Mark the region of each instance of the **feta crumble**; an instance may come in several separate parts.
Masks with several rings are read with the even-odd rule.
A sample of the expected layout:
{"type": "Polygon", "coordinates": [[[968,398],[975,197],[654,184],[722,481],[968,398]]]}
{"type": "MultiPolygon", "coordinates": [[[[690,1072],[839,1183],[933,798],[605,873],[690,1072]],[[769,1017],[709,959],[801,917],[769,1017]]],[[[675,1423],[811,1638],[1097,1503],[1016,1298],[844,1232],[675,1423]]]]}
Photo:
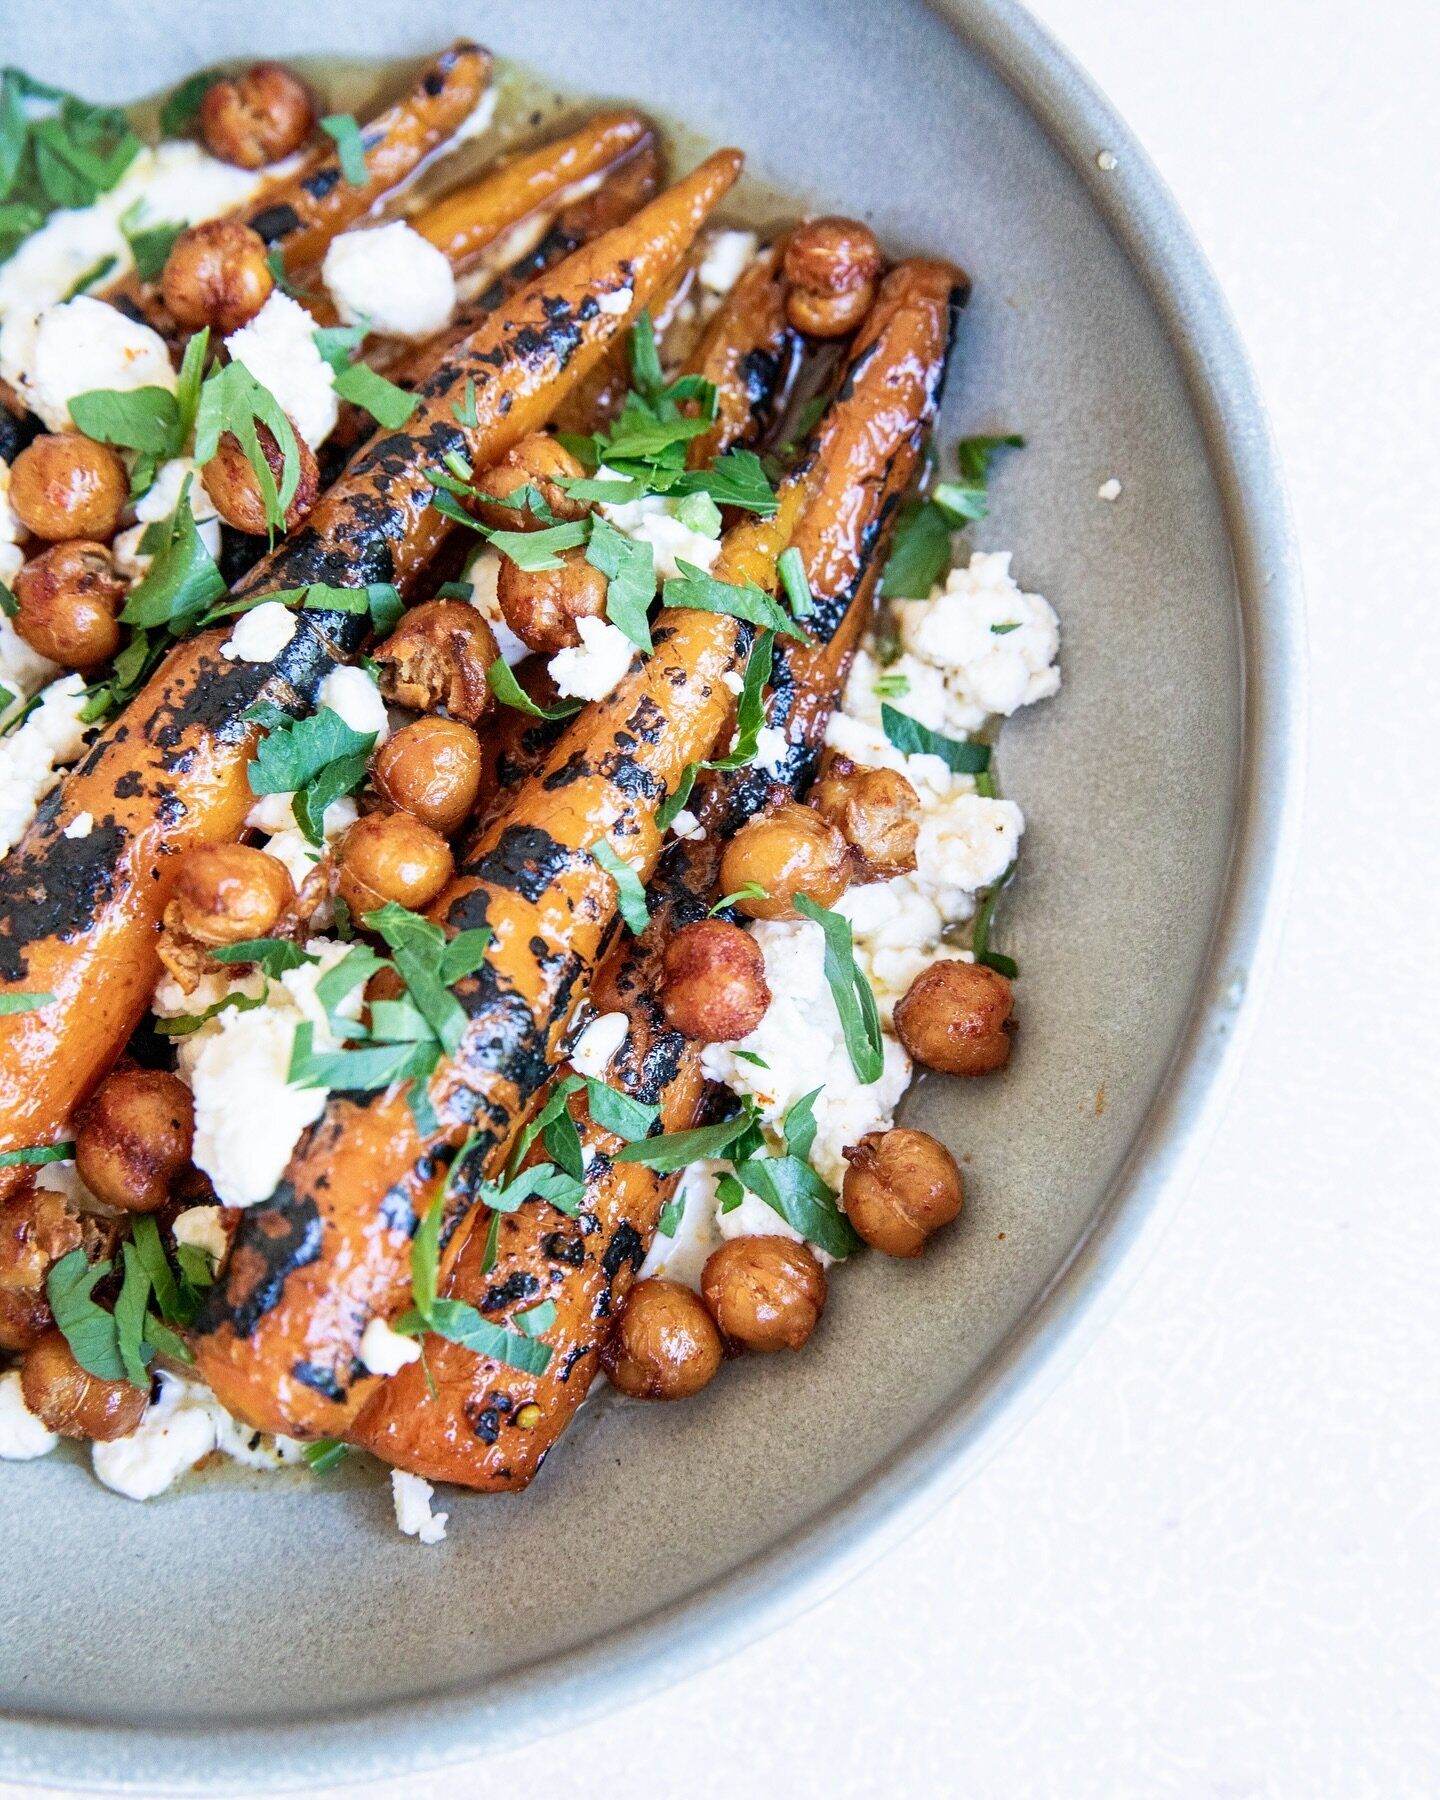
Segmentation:
{"type": "Polygon", "coordinates": [[[389,1376],[397,1373],[402,1368],[420,1359],[421,1347],[417,1339],[399,1334],[383,1319],[376,1315],[369,1321],[362,1335],[359,1347],[360,1359],[371,1374],[389,1376]]]}
{"type": "Polygon", "coordinates": [[[87,702],[82,675],[73,672],[46,687],[39,705],[17,729],[0,740],[0,858],[9,853],[31,823],[42,800],[59,781],[59,768],[79,758],[87,729],[80,716],[87,702]]]}
{"type": "Polygon", "coordinates": [[[562,649],[549,660],[547,667],[560,696],[599,701],[613,692],[628,671],[636,648],[619,628],[597,617],[581,617],[576,622],[582,641],[579,646],[562,649]]]}
{"type": "Polygon", "coordinates": [[[391,1472],[392,1495],[397,1525],[404,1534],[417,1537],[422,1544],[433,1545],[445,1539],[449,1513],[432,1513],[430,1503],[434,1490],[432,1484],[420,1477],[394,1468],[391,1472]]]}
{"type": "Polygon", "coordinates": [[[0,1460],[27,1461],[46,1455],[59,1444],[59,1436],[48,1429],[40,1418],[29,1410],[24,1398],[20,1372],[16,1369],[0,1373],[0,1460]]]}
{"type": "Polygon", "coordinates": [[[1116,477],[1111,477],[1101,484],[1098,490],[1098,497],[1104,501],[1114,501],[1118,499],[1123,491],[1121,482],[1116,477]]]}
{"type": "Polygon", "coordinates": [[[450,263],[444,253],[403,221],[342,233],[333,239],[322,264],[322,279],[345,324],[366,324],[372,331],[407,338],[425,338],[441,330],[449,321],[456,303],[456,285],[450,263]]]}
{"type": "Polygon", "coordinates": [[[599,296],[597,303],[598,309],[604,316],[622,317],[630,310],[634,300],[633,288],[626,287],[599,296]]]}
{"type": "Polygon", "coordinates": [[[362,667],[341,664],[329,672],[321,682],[317,697],[318,706],[331,708],[354,731],[361,734],[375,733],[377,749],[389,737],[389,722],[386,707],[375,678],[362,667]]]}
{"type": "Polygon", "coordinates": [[[978,729],[989,715],[1005,716],[1058,692],[1061,675],[1055,661],[1059,646],[1058,618],[1043,596],[1022,592],[1010,575],[1011,553],[974,553],[967,569],[950,571],[944,587],[925,602],[895,602],[901,640],[910,655],[943,671],[954,723],[966,731],[978,729]]]}
{"type": "Polygon", "coordinates": [[[147,1409],[135,1431],[121,1439],[91,1444],[91,1464],[98,1479],[113,1491],[136,1501],[154,1499],[215,1450],[246,1467],[270,1470],[302,1461],[304,1447],[293,1439],[261,1433],[233,1418],[208,1389],[167,1370],[158,1371],[160,1393],[147,1409]]]}
{"type": "Polygon", "coordinates": [[[172,1233],[177,1243],[197,1248],[208,1255],[216,1265],[223,1261],[229,1246],[229,1236],[224,1225],[222,1209],[214,1204],[191,1207],[176,1215],[172,1227],[172,1233]]]}
{"type": "Polygon", "coordinates": [[[90,835],[94,826],[94,817],[90,811],[82,811],[64,828],[62,835],[69,840],[84,839],[90,835]]]}
{"type": "Polygon", "coordinates": [[[130,390],[153,386],[174,393],[177,380],[164,339],[147,325],[133,320],[106,303],[84,295],[71,300],[48,305],[36,312],[12,311],[0,331],[0,376],[11,384],[51,432],[73,428],[68,402],[76,395],[97,389],[130,390]]]}
{"type": "MultiPolygon", "coordinates": [[[[662,580],[679,576],[678,562],[682,560],[708,572],[719,556],[718,515],[715,534],[705,535],[682,522],[678,514],[685,497],[648,494],[636,500],[620,503],[602,503],[598,509],[610,524],[634,540],[652,545],[656,575],[662,580]]],[[[603,464],[597,471],[597,480],[618,480],[623,478],[603,464]]]]}
{"type": "Polygon", "coordinates": [[[789,741],[783,729],[763,725],[758,731],[754,766],[775,776],[782,774],[789,751],[789,741]]]}
{"type": "Polygon", "coordinates": [[[750,231],[721,229],[711,233],[706,241],[704,256],[698,268],[698,277],[701,285],[714,295],[722,296],[729,293],[756,255],[758,247],[758,236],[750,231]]]}
{"type": "Polygon", "coordinates": [[[617,1011],[599,1015],[588,1022],[577,1038],[569,1054],[569,1061],[578,1073],[586,1077],[601,1078],[628,1036],[629,1020],[625,1013],[617,1011]]]}
{"type": "Polygon", "coordinates": [[[334,428],[339,414],[334,374],[314,343],[314,321],[300,304],[276,288],[255,317],[224,341],[232,359],[243,363],[259,383],[269,390],[296,430],[312,448],[317,448],[334,428]]]}
{"type": "Polygon", "coordinates": [[[501,553],[487,546],[472,553],[460,579],[471,587],[470,602],[491,627],[500,654],[508,666],[513,667],[530,654],[529,647],[507,626],[498,599],[498,579],[501,563],[501,553]]]}
{"type": "Polygon", "coordinates": [[[291,609],[279,601],[265,601],[240,615],[232,629],[231,635],[220,647],[220,655],[229,660],[260,664],[270,664],[290,642],[298,627],[297,618],[291,609]]]}

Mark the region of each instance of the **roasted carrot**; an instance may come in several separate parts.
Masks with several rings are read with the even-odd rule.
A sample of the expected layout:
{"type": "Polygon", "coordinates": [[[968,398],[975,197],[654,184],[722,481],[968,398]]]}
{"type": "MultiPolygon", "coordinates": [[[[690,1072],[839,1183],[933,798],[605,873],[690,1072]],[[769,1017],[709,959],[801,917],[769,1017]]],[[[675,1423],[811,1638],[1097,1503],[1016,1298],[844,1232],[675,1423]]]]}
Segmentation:
{"type": "MultiPolygon", "coordinates": [[[[235,663],[220,656],[224,627],[182,643],[45,804],[21,843],[0,865],[0,987],[54,994],[38,1011],[0,1015],[0,1150],[52,1142],[142,1018],[159,969],[153,945],[177,855],[194,844],[229,841],[239,834],[252,801],[245,772],[257,735],[243,714],[262,699],[293,713],[307,710],[324,674],[359,648],[365,624],[361,614],[303,611],[290,644],[272,664],[235,663]],[[87,810],[96,822],[88,837],[67,838],[65,826],[87,810]]],[[[251,595],[318,582],[351,587],[382,580],[408,591],[439,540],[428,471],[452,448],[483,468],[548,417],[565,386],[578,380],[628,324],[628,314],[601,310],[599,297],[628,291],[633,313],[645,304],[739,172],[740,154],[722,150],[622,228],[597,239],[513,298],[451,352],[421,388],[422,403],[408,426],[364,448],[298,531],[247,575],[237,591],[251,595]],[[456,410],[473,382],[476,424],[461,424],[456,410]]],[[[0,1193],[16,1185],[14,1169],[0,1172],[0,1193]]]]}
{"type": "MultiPolygon", "coordinates": [[[[528,1374],[441,1338],[426,1339],[427,1382],[413,1366],[382,1383],[347,1436],[391,1463],[430,1478],[503,1492],[524,1488],[578,1408],[597,1369],[599,1348],[653,1239],[660,1210],[674,1183],[636,1164],[612,1162],[620,1141],[582,1117],[581,1141],[595,1152],[582,1208],[574,1219],[535,1199],[500,1217],[494,1257],[478,1224],[462,1245],[444,1291],[497,1323],[548,1298],[559,1310],[544,1339],[553,1352],[544,1374],[528,1374]]],[[[807,782],[855,647],[868,618],[888,523],[913,474],[937,403],[962,277],[947,265],[911,262],[891,272],[852,354],[845,378],[846,398],[830,408],[814,452],[823,476],[794,532],[817,603],[813,648],[782,641],[766,712],[771,723],[784,725],[793,745],[783,778],[798,790],[807,782]]],[[[668,1026],[659,1005],[660,961],[668,932],[707,912],[725,841],[769,795],[773,777],[758,781],[744,770],[715,777],[691,798],[707,836],[670,844],[651,887],[652,923],[642,938],[621,942],[597,972],[591,998],[600,1010],[627,1013],[630,1032],[607,1077],[611,1085],[660,1110],[660,1125],[669,1132],[695,1124],[704,1098],[699,1049],[668,1026]]]]}
{"type": "MultiPolygon", "coordinates": [[[[393,1317],[405,1300],[411,1234],[442,1173],[442,1162],[475,1128],[479,1158],[505,1142],[552,1063],[566,1023],[616,917],[617,887],[593,849],[600,841],[646,879],[662,843],[653,812],[689,763],[708,755],[734,704],[723,677],[743,662],[752,629],[732,616],[691,609],[663,609],[653,630],[655,649],[607,698],[588,707],[517,795],[513,809],[472,842],[455,879],[429,910],[432,920],[455,932],[488,925],[494,936],[484,966],[454,989],[469,1021],[461,1045],[428,1085],[442,1130],[422,1137],[403,1094],[375,1095],[359,1101],[336,1095],[298,1150],[272,1203],[248,1211],[199,1324],[196,1365],[230,1411],[253,1424],[297,1435],[334,1434],[348,1424],[374,1381],[358,1362],[359,1340],[371,1316],[393,1317]]],[[[748,520],[726,535],[715,574],[769,588],[806,490],[798,481],[784,490],[774,520],[748,520]]]]}

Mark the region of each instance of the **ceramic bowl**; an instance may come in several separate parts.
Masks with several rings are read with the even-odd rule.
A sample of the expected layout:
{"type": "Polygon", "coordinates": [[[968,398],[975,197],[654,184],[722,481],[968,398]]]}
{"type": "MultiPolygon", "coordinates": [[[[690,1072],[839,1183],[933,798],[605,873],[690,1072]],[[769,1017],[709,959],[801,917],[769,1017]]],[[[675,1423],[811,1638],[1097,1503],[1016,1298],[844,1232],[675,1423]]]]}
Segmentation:
{"type": "Polygon", "coordinates": [[[975,277],[939,435],[1021,429],[1029,446],[1000,466],[979,547],[1014,549],[1021,582],[1053,599],[1063,620],[1063,693],[1006,726],[998,766],[1029,819],[1021,874],[998,934],[1022,966],[1013,1067],[991,1083],[923,1083],[906,1114],[968,1157],[965,1215],[918,1266],[869,1257],[835,1282],[824,1327],[804,1356],[742,1361],[686,1406],[593,1405],[523,1499],[448,1498],[449,1542],[429,1550],[395,1532],[387,1484],[206,1480],[143,1508],[106,1493],[77,1459],[6,1466],[0,1556],[0,1768],[14,1778],[164,1791],[357,1779],[529,1738],[732,1650],[873,1558],[966,1478],[1076,1355],[1170,1210],[1236,1064],[1276,921],[1298,778],[1300,659],[1296,565],[1272,445],[1232,325],[1181,218],[1128,133],[1066,56],[1006,0],[705,0],[542,0],[502,7],[457,0],[349,0],[344,9],[221,0],[28,8],[6,21],[6,59],[100,99],[152,91],[223,55],[416,55],[465,33],[583,93],[631,99],[748,152],[754,173],[814,205],[868,217],[890,247],[951,255],[975,277]]]}

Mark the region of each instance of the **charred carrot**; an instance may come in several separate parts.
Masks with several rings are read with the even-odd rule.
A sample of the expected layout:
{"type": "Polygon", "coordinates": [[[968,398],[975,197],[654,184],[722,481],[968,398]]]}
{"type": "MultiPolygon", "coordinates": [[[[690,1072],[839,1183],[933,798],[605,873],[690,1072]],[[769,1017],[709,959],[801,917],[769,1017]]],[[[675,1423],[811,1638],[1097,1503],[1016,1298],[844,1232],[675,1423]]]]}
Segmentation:
{"type": "MultiPolygon", "coordinates": [[[[637,1164],[612,1162],[620,1141],[582,1117],[581,1142],[594,1151],[583,1206],[573,1219],[538,1199],[500,1216],[492,1254],[488,1233],[475,1229],[461,1247],[444,1290],[496,1325],[548,1299],[558,1310],[543,1339],[553,1352],[542,1374],[526,1373],[442,1338],[427,1338],[428,1383],[413,1366],[382,1383],[360,1414],[348,1438],[397,1466],[425,1476],[497,1491],[517,1491],[528,1483],[584,1398],[596,1371],[600,1346],[649,1247],[672,1183],[637,1164]]],[[[869,610],[889,521],[916,468],[925,432],[933,418],[950,341],[954,304],[965,291],[957,271],[936,263],[911,263],[893,270],[851,355],[845,400],[831,407],[814,453],[826,477],[807,505],[795,532],[815,600],[812,647],[783,640],[766,711],[771,723],[784,725],[792,746],[784,777],[798,790],[807,782],[869,610]]],[[[651,887],[653,920],[643,937],[622,942],[597,973],[591,997],[600,1010],[625,1012],[630,1031],[608,1075],[609,1084],[659,1110],[663,1130],[682,1131],[697,1122],[703,1098],[699,1048],[669,1027],[657,1000],[665,937],[707,911],[726,839],[768,798],[772,780],[741,771],[716,777],[691,800],[707,835],[671,843],[651,887]]]]}
{"type": "MultiPolygon", "coordinates": [[[[257,735],[244,713],[262,699],[294,714],[308,709],[325,673],[359,649],[366,623],[361,614],[302,611],[290,643],[273,664],[234,663],[221,656],[225,628],[182,643],[46,803],[19,846],[0,865],[0,987],[54,994],[40,1010],[0,1015],[0,1149],[52,1143],[141,1019],[158,973],[153,943],[177,855],[191,845],[229,841],[239,834],[252,801],[245,772],[257,735]],[[84,811],[95,820],[88,837],[69,838],[65,827],[84,811]]],[[[742,159],[728,150],[717,154],[623,227],[595,240],[489,317],[421,386],[421,405],[408,426],[364,448],[298,531],[247,575],[236,591],[249,596],[316,583],[355,587],[386,581],[407,592],[440,539],[428,471],[451,449],[483,468],[546,419],[566,386],[578,380],[627,325],[628,314],[602,310],[600,297],[628,292],[631,312],[643,306],[735,178],[742,159]],[[462,403],[473,390],[473,415],[462,403]]],[[[1,1193],[16,1185],[14,1169],[0,1172],[1,1193]]]]}

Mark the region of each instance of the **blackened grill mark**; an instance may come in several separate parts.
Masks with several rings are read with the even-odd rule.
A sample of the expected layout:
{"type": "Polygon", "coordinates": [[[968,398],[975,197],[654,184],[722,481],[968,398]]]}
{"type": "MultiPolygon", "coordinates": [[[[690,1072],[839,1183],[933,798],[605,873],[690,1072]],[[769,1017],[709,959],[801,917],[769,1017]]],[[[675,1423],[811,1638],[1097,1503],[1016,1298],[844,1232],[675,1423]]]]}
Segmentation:
{"type": "Polygon", "coordinates": [[[662,779],[627,755],[619,751],[612,751],[603,756],[596,766],[597,773],[610,782],[629,798],[657,803],[664,797],[665,787],[662,779]]]}
{"type": "Polygon", "coordinates": [[[586,1257],[586,1250],[582,1237],[567,1237],[563,1232],[555,1232],[546,1236],[542,1244],[543,1251],[547,1258],[576,1269],[583,1267],[586,1257]]]}
{"type": "Polygon", "coordinates": [[[122,800],[138,797],[143,791],[143,780],[138,771],[128,770],[118,777],[114,785],[113,792],[115,797],[122,800]]]}
{"type": "MultiPolygon", "coordinates": [[[[654,746],[661,741],[666,725],[666,713],[649,694],[642,696],[634,711],[625,722],[625,729],[640,741],[654,746]]],[[[660,637],[658,633],[655,640],[658,646],[660,637]]]]}
{"type": "Polygon", "coordinates": [[[744,381],[746,395],[750,403],[752,416],[761,417],[767,409],[777,386],[781,365],[780,357],[774,352],[758,346],[748,352],[741,362],[740,367],[744,381]]]}
{"type": "Polygon", "coordinates": [[[422,84],[426,94],[432,97],[438,97],[445,89],[445,77],[440,71],[431,69],[425,76],[422,84]]]}
{"type": "Polygon", "coordinates": [[[559,1376],[561,1382],[567,1383],[577,1363],[589,1353],[593,1346],[588,1344],[576,1344],[567,1354],[559,1376]]]}
{"type": "Polygon", "coordinates": [[[85,838],[69,839],[53,826],[62,796],[58,788],[36,820],[43,834],[32,852],[17,850],[0,862],[0,980],[23,980],[28,966],[28,945],[52,938],[68,943],[90,931],[103,910],[123,891],[122,856],[130,834],[111,818],[95,826],[85,838]]]}
{"type": "Polygon", "coordinates": [[[602,1258],[602,1268],[612,1283],[627,1260],[637,1273],[645,1258],[645,1245],[638,1231],[627,1221],[622,1221],[616,1230],[602,1258]]]}
{"type": "Polygon", "coordinates": [[[323,1226],[314,1199],[297,1197],[292,1184],[284,1182],[269,1206],[245,1211],[229,1254],[224,1277],[206,1292],[194,1329],[198,1335],[207,1335],[229,1326],[237,1337],[251,1337],[261,1319],[279,1303],[288,1277],[321,1257],[323,1226]]]}
{"type": "Polygon", "coordinates": [[[466,1405],[466,1415],[470,1420],[472,1433],[485,1444],[493,1445],[498,1438],[500,1425],[499,1416],[495,1409],[487,1407],[480,1410],[472,1416],[470,1406],[466,1405]]]}
{"type": "Polygon", "coordinates": [[[287,203],[261,209],[250,217],[249,226],[268,244],[273,244],[298,230],[301,225],[301,220],[294,207],[287,203]]]}
{"type": "Polygon", "coordinates": [[[341,170],[337,164],[320,168],[302,179],[300,184],[304,191],[317,201],[322,200],[335,189],[341,178],[341,170]]]}
{"type": "Polygon", "coordinates": [[[487,1290],[481,1303],[481,1309],[486,1312],[497,1311],[530,1297],[539,1291],[541,1283],[536,1276],[526,1270],[516,1270],[509,1275],[504,1282],[492,1286],[487,1290]]]}
{"type": "Polygon", "coordinates": [[[338,1404],[345,1401],[348,1392],[334,1371],[309,1362],[297,1361],[291,1368],[292,1377],[301,1384],[338,1404]]]}
{"type": "Polygon", "coordinates": [[[478,880],[516,892],[529,903],[535,904],[574,861],[574,853],[559,843],[548,833],[536,827],[515,825],[505,830],[497,847],[466,866],[464,873],[478,880]]]}
{"type": "Polygon", "coordinates": [[[570,785],[590,773],[590,766],[586,752],[582,749],[574,752],[560,767],[544,778],[542,786],[546,792],[554,792],[570,785]]]}
{"type": "Polygon", "coordinates": [[[418,1218],[408,1192],[402,1182],[387,1191],[382,1200],[379,1211],[382,1221],[391,1230],[413,1236],[418,1224],[418,1218]]]}

